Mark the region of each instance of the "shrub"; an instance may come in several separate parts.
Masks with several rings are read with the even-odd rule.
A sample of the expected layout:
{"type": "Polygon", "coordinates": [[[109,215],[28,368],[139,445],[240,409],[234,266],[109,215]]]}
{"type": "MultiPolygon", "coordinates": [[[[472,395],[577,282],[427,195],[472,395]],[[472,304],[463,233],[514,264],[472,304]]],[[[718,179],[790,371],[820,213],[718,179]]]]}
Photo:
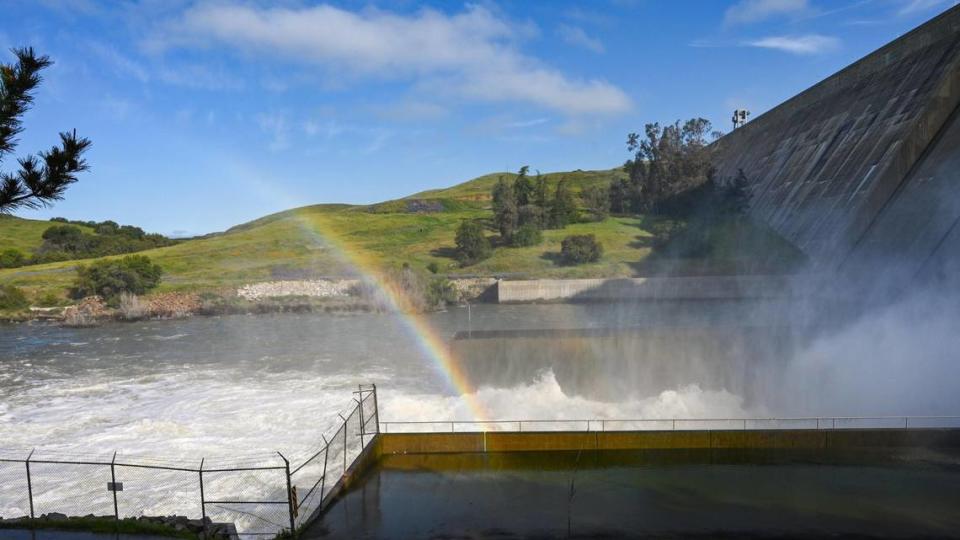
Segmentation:
{"type": "Polygon", "coordinates": [[[439,265],[434,261],[435,262],[430,262],[427,266],[427,270],[433,274],[435,274],[439,273],[439,265]]]}
{"type": "Polygon", "coordinates": [[[490,257],[492,249],[488,240],[485,236],[481,225],[475,221],[465,220],[460,225],[457,231],[455,240],[456,244],[457,258],[464,265],[469,265],[490,257]]]}
{"type": "Polygon", "coordinates": [[[34,298],[34,304],[41,307],[54,307],[60,305],[62,300],[60,296],[56,293],[52,291],[48,291],[39,296],[34,298]]]}
{"type": "Polygon", "coordinates": [[[98,295],[111,302],[116,301],[117,297],[122,293],[142,294],[158,285],[163,271],[160,266],[153,263],[148,257],[140,255],[132,255],[119,259],[98,261],[88,266],[80,266],[77,270],[77,274],[71,294],[75,298],[81,298],[89,296],[98,295]]]}
{"type": "Polygon", "coordinates": [[[594,235],[570,235],[563,239],[561,245],[561,254],[563,261],[569,264],[579,264],[589,262],[596,262],[601,258],[603,250],[602,246],[596,239],[594,235]]]}
{"type": "Polygon", "coordinates": [[[0,268],[15,268],[23,265],[26,259],[23,253],[15,249],[6,249],[0,252],[0,268]]]}
{"type": "Polygon", "coordinates": [[[426,300],[430,306],[443,306],[449,304],[453,304],[457,302],[459,298],[458,291],[449,280],[441,278],[432,278],[429,283],[426,292],[426,300]]]}
{"type": "Polygon", "coordinates": [[[42,237],[44,241],[44,247],[48,250],[54,250],[72,252],[84,251],[89,245],[88,241],[86,237],[79,228],[71,225],[56,225],[50,227],[43,232],[42,237]]]}
{"type": "Polygon", "coordinates": [[[512,239],[512,245],[515,247],[525,247],[537,245],[542,242],[542,233],[539,228],[532,224],[525,224],[516,231],[512,239]]]}
{"type": "Polygon", "coordinates": [[[23,291],[17,287],[10,285],[0,285],[0,310],[11,311],[16,311],[25,309],[30,305],[23,291]]]}
{"type": "Polygon", "coordinates": [[[65,261],[74,259],[74,255],[65,251],[57,250],[52,250],[50,251],[45,251],[36,254],[30,258],[27,264],[34,265],[65,261]]]}

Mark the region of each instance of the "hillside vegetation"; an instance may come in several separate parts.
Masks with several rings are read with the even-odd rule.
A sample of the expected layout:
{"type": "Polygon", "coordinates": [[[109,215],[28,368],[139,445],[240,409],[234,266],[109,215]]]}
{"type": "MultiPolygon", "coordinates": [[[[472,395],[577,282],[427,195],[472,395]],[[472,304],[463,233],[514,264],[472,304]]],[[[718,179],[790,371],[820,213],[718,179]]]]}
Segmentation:
{"type": "MultiPolygon", "coordinates": [[[[463,219],[490,219],[490,191],[500,176],[514,177],[505,173],[488,175],[445,189],[427,191],[402,199],[366,206],[318,205],[288,210],[231,228],[224,233],[183,241],[177,245],[140,252],[162,267],[165,273],[158,291],[185,290],[192,291],[231,288],[255,281],[354,275],[372,268],[383,269],[408,265],[422,270],[434,263],[440,274],[508,274],[520,277],[618,277],[661,272],[727,272],[760,251],[766,260],[792,264],[799,259],[795,249],[768,229],[750,225],[721,232],[717,242],[722,248],[707,260],[659,260],[654,252],[656,231],[664,224],[662,220],[642,217],[611,217],[605,221],[574,223],[561,230],[544,230],[542,244],[529,247],[495,249],[492,257],[463,269],[454,258],[454,232],[463,219]],[[571,234],[593,234],[605,247],[601,261],[575,266],[564,266],[559,259],[561,240],[571,234]],[[744,252],[740,239],[749,237],[750,253],[744,252]]],[[[88,261],[59,262],[0,271],[0,283],[22,287],[32,299],[51,293],[63,296],[75,277],[75,267],[88,261]]],[[[0,249],[15,245],[27,250],[39,244],[39,235],[51,223],[4,217],[0,223],[0,249]]],[[[592,185],[606,185],[623,174],[619,169],[608,171],[580,171],[545,175],[551,186],[563,178],[575,193],[592,185]]]]}
{"type": "MultiPolygon", "coordinates": [[[[49,221],[24,219],[13,216],[0,214],[0,250],[11,248],[16,249],[26,254],[30,254],[43,243],[42,235],[45,230],[57,224],[49,221]]],[[[85,234],[93,234],[93,229],[83,226],[78,226],[85,234]]]]}

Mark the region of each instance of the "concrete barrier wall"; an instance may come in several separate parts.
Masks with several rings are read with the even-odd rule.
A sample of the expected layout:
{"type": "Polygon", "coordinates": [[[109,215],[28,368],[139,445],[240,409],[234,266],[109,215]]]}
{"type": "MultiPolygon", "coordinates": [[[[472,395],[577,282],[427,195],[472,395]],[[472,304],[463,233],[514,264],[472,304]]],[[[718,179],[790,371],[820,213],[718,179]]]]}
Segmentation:
{"type": "Polygon", "coordinates": [[[847,429],[841,430],[741,430],[719,431],[648,431],[626,432],[530,432],[442,433],[380,434],[380,451],[383,455],[400,454],[433,454],[619,450],[748,449],[898,449],[903,448],[960,449],[960,429],[847,429]]]}
{"type": "Polygon", "coordinates": [[[789,297],[793,292],[787,278],[780,276],[704,276],[700,277],[666,277],[587,279],[552,279],[509,281],[499,281],[497,302],[507,303],[563,301],[658,300],[720,300],[789,297]]]}

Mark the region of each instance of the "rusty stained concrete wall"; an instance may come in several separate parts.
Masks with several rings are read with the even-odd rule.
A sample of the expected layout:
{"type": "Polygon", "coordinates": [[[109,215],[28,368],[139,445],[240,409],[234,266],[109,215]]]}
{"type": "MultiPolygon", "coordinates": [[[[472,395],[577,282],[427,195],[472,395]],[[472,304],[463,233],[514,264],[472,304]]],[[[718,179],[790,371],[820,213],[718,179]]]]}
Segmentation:
{"type": "Polygon", "coordinates": [[[888,449],[893,448],[960,449],[960,429],[858,429],[824,430],[799,429],[795,430],[654,431],[590,432],[491,432],[447,433],[382,433],[378,435],[379,443],[378,450],[382,455],[405,454],[451,454],[474,453],[588,451],[620,450],[749,449],[888,449]]]}
{"type": "Polygon", "coordinates": [[[719,141],[718,177],[733,178],[741,168],[751,182],[753,197],[751,212],[807,253],[815,270],[832,270],[854,258],[877,257],[909,258],[913,272],[925,264],[936,249],[929,237],[943,239],[948,227],[959,215],[956,206],[934,204],[939,185],[957,180],[938,164],[956,157],[960,147],[944,144],[933,154],[929,151],[942,138],[960,101],[960,6],[953,8],[730,133],[719,141]],[[931,183],[929,173],[913,174],[925,154],[933,157],[927,168],[935,173],[931,183]],[[918,217],[931,216],[926,224],[918,217]]]}

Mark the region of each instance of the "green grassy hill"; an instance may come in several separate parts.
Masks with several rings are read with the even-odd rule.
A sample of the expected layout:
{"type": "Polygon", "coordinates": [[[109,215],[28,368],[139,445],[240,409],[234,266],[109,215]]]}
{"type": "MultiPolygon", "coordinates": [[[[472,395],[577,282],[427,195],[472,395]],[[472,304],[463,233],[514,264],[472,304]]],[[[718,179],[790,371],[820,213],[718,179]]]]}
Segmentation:
{"type": "MultiPolygon", "coordinates": [[[[255,281],[349,275],[372,268],[383,269],[408,264],[422,269],[435,262],[443,274],[523,274],[529,277],[564,277],[627,276],[664,271],[711,271],[709,267],[723,269],[744,256],[737,241],[717,241],[718,245],[730,245],[705,266],[702,261],[663,261],[651,256],[655,220],[637,217],[612,217],[601,223],[576,223],[562,230],[545,231],[542,245],[524,248],[498,248],[490,259],[462,269],[453,258],[455,229],[464,218],[490,218],[489,193],[500,173],[488,175],[448,188],[423,192],[402,199],[366,206],[336,205],[316,205],[280,212],[232,228],[225,232],[143,252],[166,270],[159,291],[231,288],[255,281]],[[557,263],[562,238],[571,234],[594,234],[604,245],[604,257],[600,262],[578,266],[564,266],[557,263]]],[[[51,291],[63,295],[73,280],[75,266],[90,261],[69,261],[0,271],[0,282],[22,287],[34,298],[51,291]]],[[[17,242],[26,249],[39,244],[39,236],[50,223],[7,218],[0,222],[0,250],[17,242]],[[22,237],[13,230],[30,232],[22,237]]],[[[796,261],[795,249],[766,228],[750,227],[750,244],[780,260],[796,261]]],[[[579,171],[546,175],[551,187],[564,177],[576,193],[591,184],[605,184],[622,172],[616,171],[579,171]]],[[[739,238],[744,231],[732,230],[722,234],[739,238]]]]}
{"type": "MultiPolygon", "coordinates": [[[[28,256],[41,245],[43,232],[48,228],[57,224],[49,221],[26,219],[0,214],[0,250],[11,248],[17,249],[28,256]]],[[[84,226],[77,226],[86,233],[93,234],[93,230],[84,226]]]]}
{"type": "MultiPolygon", "coordinates": [[[[485,202],[490,200],[492,189],[502,176],[509,181],[513,181],[516,177],[516,173],[501,172],[488,174],[448,188],[430,190],[411,195],[406,199],[453,199],[463,201],[485,202]]],[[[595,185],[608,185],[613,178],[626,178],[626,173],[619,168],[615,169],[598,171],[587,171],[579,170],[567,172],[547,173],[543,175],[549,186],[554,187],[561,179],[567,181],[572,191],[578,193],[584,188],[595,185]]]]}

